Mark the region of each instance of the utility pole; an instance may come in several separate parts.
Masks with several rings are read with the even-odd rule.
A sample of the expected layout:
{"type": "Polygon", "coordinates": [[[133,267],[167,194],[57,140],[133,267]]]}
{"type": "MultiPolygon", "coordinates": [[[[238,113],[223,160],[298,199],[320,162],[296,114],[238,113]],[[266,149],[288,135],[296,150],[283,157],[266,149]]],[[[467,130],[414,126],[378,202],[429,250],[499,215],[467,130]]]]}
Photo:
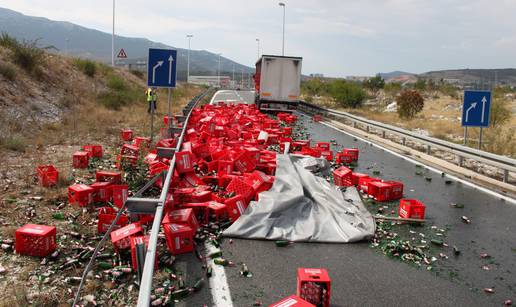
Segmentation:
{"type": "Polygon", "coordinates": [[[194,36],[189,34],[189,35],[186,36],[188,40],[188,45],[187,62],[187,83],[189,82],[190,70],[190,58],[191,38],[194,36]]]}
{"type": "Polygon", "coordinates": [[[115,0],[113,0],[113,10],[112,31],[112,60],[111,62],[113,68],[115,65],[114,45],[115,33],[115,0]]]}
{"type": "Polygon", "coordinates": [[[283,7],[283,31],[282,48],[282,56],[284,56],[285,44],[285,13],[286,7],[285,3],[281,2],[280,1],[279,6],[283,7]]]}
{"type": "Polygon", "coordinates": [[[256,38],[257,46],[257,58],[260,58],[260,39],[258,38],[256,38]]]}

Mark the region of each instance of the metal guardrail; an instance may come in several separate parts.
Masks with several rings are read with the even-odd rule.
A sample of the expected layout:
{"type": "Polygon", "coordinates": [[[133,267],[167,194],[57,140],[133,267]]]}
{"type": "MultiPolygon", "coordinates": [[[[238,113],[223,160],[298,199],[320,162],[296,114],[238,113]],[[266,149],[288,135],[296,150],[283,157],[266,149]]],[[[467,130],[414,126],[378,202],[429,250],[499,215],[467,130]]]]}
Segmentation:
{"type": "MultiPolygon", "coordinates": [[[[145,204],[153,203],[156,205],[149,243],[145,257],[145,263],[141,280],[137,306],[142,307],[149,307],[151,295],[156,250],[159,230],[161,225],[164,204],[166,200],[172,176],[174,172],[176,159],[174,154],[171,161],[169,169],[166,175],[162,190],[159,199],[146,199],[142,202],[145,204]]],[[[199,101],[207,95],[210,90],[210,88],[200,95],[191,100],[183,109],[183,113],[185,117],[183,123],[180,136],[175,149],[176,152],[180,150],[192,110],[195,108],[199,101]]],[[[130,204],[132,203],[137,206],[142,199],[132,199],[130,198],[126,201],[130,204]]]]}
{"type": "Polygon", "coordinates": [[[365,126],[366,131],[369,133],[371,128],[378,129],[381,133],[384,139],[387,133],[393,134],[401,138],[402,145],[406,146],[407,138],[420,143],[425,144],[427,153],[431,154],[432,147],[458,156],[457,163],[462,168],[466,158],[478,161],[498,168],[503,170],[502,182],[508,183],[509,177],[509,172],[516,172],[516,160],[508,157],[502,156],[461,145],[411,132],[398,127],[363,118],[349,113],[328,109],[305,102],[300,101],[298,108],[309,113],[315,113],[323,115],[328,115],[346,119],[352,123],[355,128],[359,125],[365,126]]]}

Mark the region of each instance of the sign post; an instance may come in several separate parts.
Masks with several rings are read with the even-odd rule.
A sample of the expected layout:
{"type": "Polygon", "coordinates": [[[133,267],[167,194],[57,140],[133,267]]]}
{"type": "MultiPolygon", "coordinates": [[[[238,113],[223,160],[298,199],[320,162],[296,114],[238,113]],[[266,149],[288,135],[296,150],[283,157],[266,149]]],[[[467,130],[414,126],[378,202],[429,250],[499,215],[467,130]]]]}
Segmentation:
{"type": "MultiPolygon", "coordinates": [[[[147,81],[149,87],[162,87],[168,89],[168,122],[167,133],[169,133],[171,125],[171,89],[176,86],[177,56],[177,50],[149,48],[147,81]]],[[[153,138],[152,124],[153,118],[152,114],[151,123],[151,142],[153,138]]]]}
{"type": "Polygon", "coordinates": [[[464,91],[464,95],[462,115],[462,125],[465,129],[465,137],[464,144],[467,144],[467,127],[480,127],[480,131],[479,138],[478,148],[481,149],[482,143],[482,138],[483,128],[489,126],[490,111],[491,99],[491,91],[464,91]]]}

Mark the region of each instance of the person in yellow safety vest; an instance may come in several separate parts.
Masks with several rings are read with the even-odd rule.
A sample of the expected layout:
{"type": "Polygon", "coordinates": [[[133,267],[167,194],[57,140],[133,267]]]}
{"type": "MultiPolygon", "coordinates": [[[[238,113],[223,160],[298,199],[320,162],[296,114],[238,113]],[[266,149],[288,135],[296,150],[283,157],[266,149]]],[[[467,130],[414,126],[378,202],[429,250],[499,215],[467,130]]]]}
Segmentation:
{"type": "Polygon", "coordinates": [[[151,111],[155,111],[156,109],[157,94],[155,89],[149,88],[146,90],[146,94],[148,105],[148,112],[150,115],[151,111]]]}

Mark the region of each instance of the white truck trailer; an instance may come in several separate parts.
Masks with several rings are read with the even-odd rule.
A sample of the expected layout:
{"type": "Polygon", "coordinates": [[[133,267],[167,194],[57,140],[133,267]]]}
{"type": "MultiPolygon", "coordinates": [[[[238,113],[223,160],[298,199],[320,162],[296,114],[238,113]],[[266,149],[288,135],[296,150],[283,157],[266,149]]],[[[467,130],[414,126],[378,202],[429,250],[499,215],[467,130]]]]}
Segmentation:
{"type": "Polygon", "coordinates": [[[256,71],[254,76],[255,86],[255,101],[260,110],[269,111],[292,111],[296,109],[300,98],[300,89],[302,62],[302,57],[296,57],[268,55],[263,55],[256,63],[256,71]]]}

